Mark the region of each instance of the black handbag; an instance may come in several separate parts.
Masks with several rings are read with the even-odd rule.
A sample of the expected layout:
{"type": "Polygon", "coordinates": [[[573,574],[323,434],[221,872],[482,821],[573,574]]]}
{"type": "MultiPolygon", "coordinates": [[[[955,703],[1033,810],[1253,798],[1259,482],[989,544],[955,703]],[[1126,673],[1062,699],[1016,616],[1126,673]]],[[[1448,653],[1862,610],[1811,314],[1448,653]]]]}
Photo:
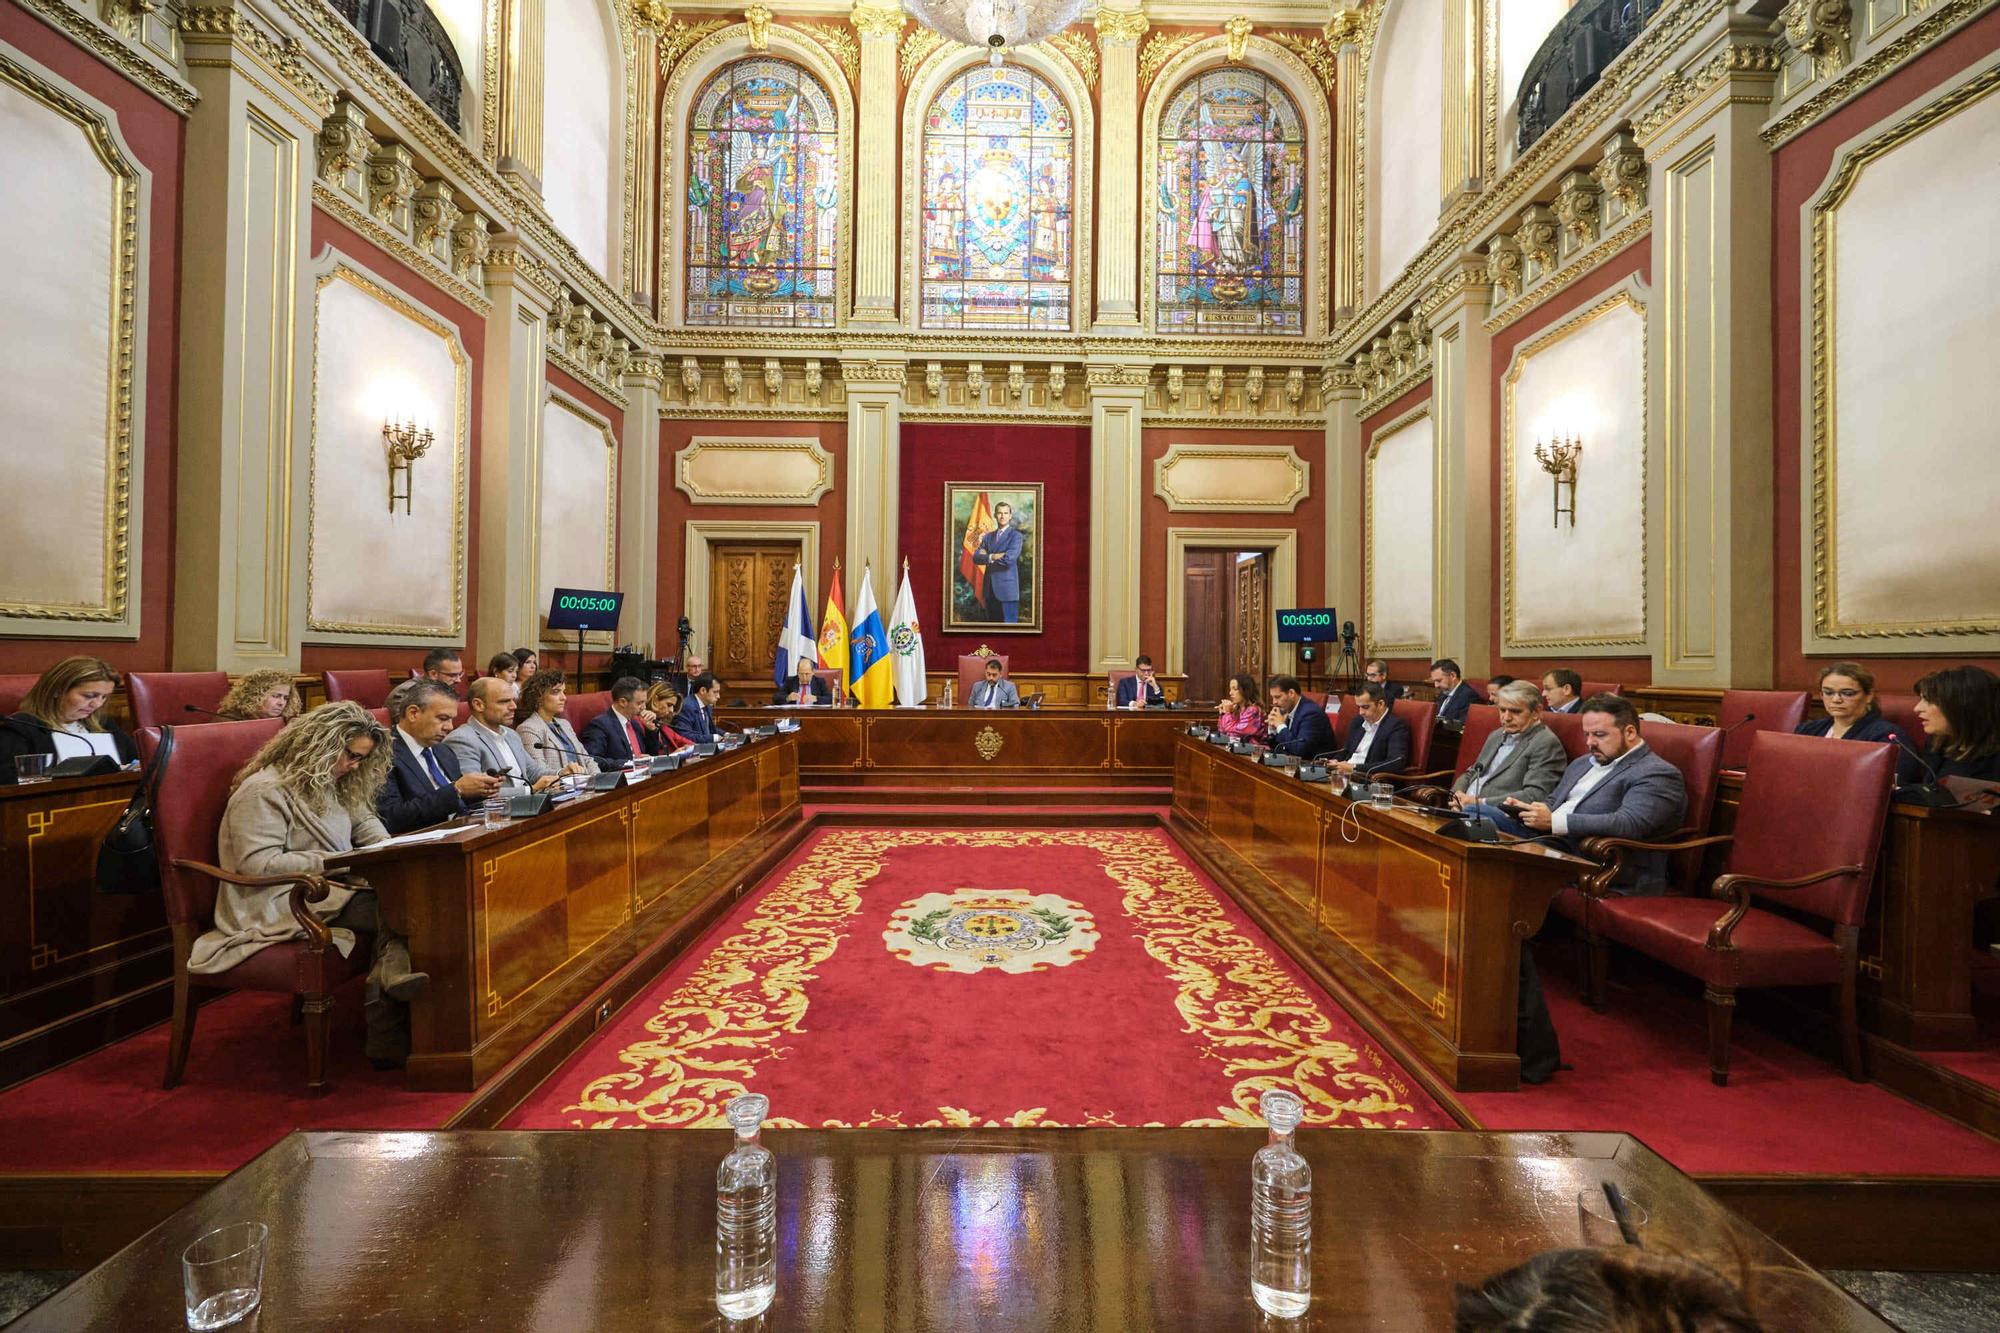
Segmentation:
{"type": "Polygon", "coordinates": [[[174,727],[162,727],[160,744],[147,775],[99,847],[95,876],[97,892],[109,895],[133,896],[160,892],[161,880],[154,844],[152,809],[154,796],[174,749],[174,727]]]}

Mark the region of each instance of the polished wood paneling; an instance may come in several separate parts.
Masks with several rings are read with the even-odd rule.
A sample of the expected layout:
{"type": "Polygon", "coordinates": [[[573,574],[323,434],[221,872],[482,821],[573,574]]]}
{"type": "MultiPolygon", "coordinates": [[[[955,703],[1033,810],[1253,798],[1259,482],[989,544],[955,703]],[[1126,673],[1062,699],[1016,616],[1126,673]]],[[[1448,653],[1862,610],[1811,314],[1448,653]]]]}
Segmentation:
{"type": "Polygon", "coordinates": [[[105,896],[95,890],[95,867],[99,846],[137,788],[136,776],[121,774],[0,788],[0,1087],[18,1082],[161,1019],[171,1012],[171,943],[159,894],[105,896]]]}
{"type": "Polygon", "coordinates": [[[707,630],[711,638],[709,668],[722,678],[763,677],[770,673],[784,622],[793,574],[800,557],[799,543],[742,543],[718,542],[711,545],[711,570],[707,630]]]}
{"type": "Polygon", "coordinates": [[[432,989],[412,1007],[413,1049],[407,1072],[413,1088],[471,1091],[538,1038],[566,1011],[696,907],[713,887],[724,858],[757,836],[773,834],[798,817],[796,740],[786,735],[609,792],[583,796],[548,814],[490,829],[471,826],[447,839],[355,855],[348,860],[380,892],[387,917],[408,932],[413,957],[433,978],[432,989]]]}
{"type": "Polygon", "coordinates": [[[1185,579],[1180,594],[1183,598],[1183,637],[1181,661],[1191,695],[1206,698],[1216,697],[1231,665],[1234,624],[1231,612],[1233,554],[1223,550],[1197,549],[1186,552],[1185,579]]]}
{"type": "Polygon", "coordinates": [[[1197,851],[1210,853],[1225,882],[1271,918],[1286,947],[1308,953],[1341,980],[1378,1021],[1450,1087],[1468,1091],[1513,1089],[1520,1079],[1515,1034],[1519,943],[1539,930],[1554,892],[1590,864],[1534,844],[1471,844],[1438,837],[1435,819],[1350,803],[1323,784],[1311,784],[1184,736],[1176,763],[1173,823],[1197,851]]]}
{"type": "MultiPolygon", "coordinates": [[[[179,1252],[198,1235],[228,1222],[257,1218],[270,1226],[262,1325],[300,1331],[382,1325],[406,1329],[608,1330],[712,1327],[716,1164],[729,1147],[726,1130],[667,1133],[294,1134],[24,1318],[20,1330],[159,1327],[181,1309],[179,1252]]],[[[1263,1134],[1249,1129],[1104,1130],[767,1131],[779,1164],[777,1300],[756,1326],[765,1330],[1075,1329],[1214,1330],[1264,1327],[1249,1293],[1248,1173],[1263,1134]]],[[[1648,1245],[1717,1256],[1755,1268],[1762,1321],[1769,1329],[1883,1329],[1889,1327],[1630,1137],[1605,1134],[1377,1133],[1305,1130],[1298,1144],[1314,1170],[1314,1304],[1302,1328],[1450,1329],[1455,1287],[1579,1240],[1575,1196],[1611,1180],[1649,1207],[1648,1245]]]]}

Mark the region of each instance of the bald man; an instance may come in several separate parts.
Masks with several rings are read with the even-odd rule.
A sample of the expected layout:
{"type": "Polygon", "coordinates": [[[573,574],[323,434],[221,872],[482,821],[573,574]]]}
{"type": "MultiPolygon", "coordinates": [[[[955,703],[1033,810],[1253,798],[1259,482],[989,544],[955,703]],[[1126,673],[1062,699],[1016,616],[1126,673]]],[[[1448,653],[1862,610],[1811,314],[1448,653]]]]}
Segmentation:
{"type": "Polygon", "coordinates": [[[474,680],[468,698],[471,717],[466,725],[451,732],[444,743],[451,747],[463,771],[496,774],[507,784],[524,784],[541,791],[560,780],[559,767],[542,762],[530,752],[512,726],[518,697],[518,685],[503,678],[487,676],[474,680]]]}

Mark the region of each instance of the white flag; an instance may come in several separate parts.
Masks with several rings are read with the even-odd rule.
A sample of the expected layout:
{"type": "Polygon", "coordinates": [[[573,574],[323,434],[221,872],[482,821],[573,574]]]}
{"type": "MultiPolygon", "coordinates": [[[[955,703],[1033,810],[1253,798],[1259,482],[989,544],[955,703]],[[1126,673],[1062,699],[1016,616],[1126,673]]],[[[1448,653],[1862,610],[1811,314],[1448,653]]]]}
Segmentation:
{"type": "Polygon", "coordinates": [[[813,633],[801,568],[795,563],[794,580],[790,594],[787,616],[780,638],[774,663],[774,676],[778,687],[783,688],[794,682],[800,661],[818,662],[817,641],[813,633]]]}
{"type": "Polygon", "coordinates": [[[898,703],[904,707],[918,707],[928,700],[925,653],[910,580],[908,564],[905,560],[902,580],[892,613],[889,638],[894,661],[894,678],[898,703]]]}

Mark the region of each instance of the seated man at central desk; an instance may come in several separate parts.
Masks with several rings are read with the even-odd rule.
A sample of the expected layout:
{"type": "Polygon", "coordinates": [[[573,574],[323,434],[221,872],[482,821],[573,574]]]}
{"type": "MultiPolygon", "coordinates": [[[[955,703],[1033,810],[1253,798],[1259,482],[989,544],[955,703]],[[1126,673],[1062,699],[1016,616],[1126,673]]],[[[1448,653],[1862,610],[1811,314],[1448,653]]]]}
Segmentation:
{"type": "Polygon", "coordinates": [[[1133,709],[1164,706],[1166,701],[1164,691],[1156,678],[1154,664],[1150,656],[1142,654],[1135,659],[1135,672],[1119,680],[1114,702],[1117,708],[1133,709]]]}
{"type": "Polygon", "coordinates": [[[1274,751],[1311,759],[1334,748],[1333,730],[1323,707],[1303,695],[1298,678],[1286,675],[1271,678],[1267,687],[1269,706],[1267,717],[1282,717],[1270,728],[1269,743],[1274,751]]]}
{"type": "Polygon", "coordinates": [[[1011,681],[1004,678],[1002,665],[998,659],[988,657],[984,669],[984,678],[975,684],[968,701],[970,707],[976,709],[1018,708],[1020,702],[1017,688],[1011,681]]]}
{"type": "Polygon", "coordinates": [[[1511,799],[1529,803],[1542,800],[1554,789],[1565,771],[1567,756],[1561,741],[1541,720],[1542,695],[1534,685],[1524,681],[1511,681],[1500,686],[1495,695],[1499,726],[1488,736],[1474,762],[1453,782],[1452,803],[1460,809],[1481,801],[1492,803],[1511,799]]]}
{"type": "Polygon", "coordinates": [[[1408,768],[1413,749],[1411,732],[1407,724],[1393,713],[1384,685],[1365,681],[1355,691],[1357,709],[1347,745],[1335,753],[1331,768],[1343,775],[1396,774],[1408,768]]]}
{"type": "Polygon", "coordinates": [[[457,754],[462,770],[484,772],[501,778],[503,782],[524,784],[539,792],[560,781],[562,771],[545,765],[531,755],[512,726],[519,687],[502,677],[488,676],[475,679],[469,693],[470,719],[466,725],[451,732],[444,742],[457,754]]]}

